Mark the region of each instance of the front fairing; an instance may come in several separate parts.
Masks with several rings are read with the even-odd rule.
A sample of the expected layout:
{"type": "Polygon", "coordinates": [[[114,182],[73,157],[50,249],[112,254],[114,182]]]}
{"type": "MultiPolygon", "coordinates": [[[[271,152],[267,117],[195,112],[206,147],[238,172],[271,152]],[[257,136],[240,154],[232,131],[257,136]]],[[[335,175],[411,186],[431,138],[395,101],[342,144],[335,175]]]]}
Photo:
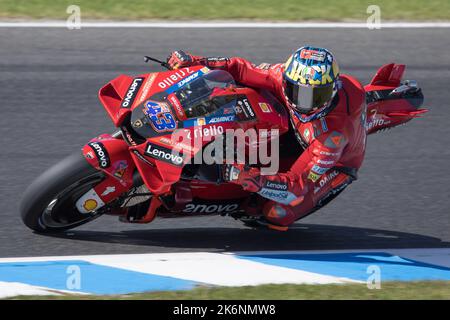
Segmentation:
{"type": "Polygon", "coordinates": [[[266,129],[279,128],[281,134],[287,131],[288,125],[287,117],[272,100],[250,88],[222,87],[218,86],[211,95],[218,99],[222,99],[219,107],[209,113],[194,113],[195,117],[188,117],[183,105],[177,107],[176,102],[171,99],[178,89],[189,83],[189,79],[195,79],[210,71],[200,66],[161,73],[143,75],[136,77],[143,78],[142,83],[137,89],[135,78],[122,76],[114,80],[101,91],[101,100],[116,125],[121,128],[124,137],[128,144],[129,151],[138,170],[149,190],[155,194],[164,194],[170,191],[171,186],[180,180],[183,169],[187,164],[195,163],[195,157],[204,147],[218,136],[222,135],[229,129],[241,129],[245,130],[249,128],[266,129]],[[132,100],[129,104],[123,107],[125,99],[132,100]]]}

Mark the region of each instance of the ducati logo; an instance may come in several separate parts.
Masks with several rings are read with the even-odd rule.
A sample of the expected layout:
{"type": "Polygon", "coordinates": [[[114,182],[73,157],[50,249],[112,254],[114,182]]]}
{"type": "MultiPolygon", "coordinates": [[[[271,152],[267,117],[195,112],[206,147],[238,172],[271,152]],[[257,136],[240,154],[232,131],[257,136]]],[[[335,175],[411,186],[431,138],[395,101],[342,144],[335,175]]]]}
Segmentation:
{"type": "Polygon", "coordinates": [[[143,125],[143,123],[141,119],[137,119],[137,120],[133,122],[132,126],[136,128],[141,128],[143,125]]]}

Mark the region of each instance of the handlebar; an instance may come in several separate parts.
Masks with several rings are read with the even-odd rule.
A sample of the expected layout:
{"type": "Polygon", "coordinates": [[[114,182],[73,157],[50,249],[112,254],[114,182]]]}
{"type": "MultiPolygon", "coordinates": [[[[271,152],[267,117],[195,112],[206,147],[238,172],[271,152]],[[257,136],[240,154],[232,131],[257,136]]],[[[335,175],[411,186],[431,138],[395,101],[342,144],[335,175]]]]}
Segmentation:
{"type": "Polygon", "coordinates": [[[144,62],[147,63],[150,61],[156,62],[157,63],[169,70],[172,70],[169,64],[168,63],[152,57],[148,56],[144,56],[144,62]]]}

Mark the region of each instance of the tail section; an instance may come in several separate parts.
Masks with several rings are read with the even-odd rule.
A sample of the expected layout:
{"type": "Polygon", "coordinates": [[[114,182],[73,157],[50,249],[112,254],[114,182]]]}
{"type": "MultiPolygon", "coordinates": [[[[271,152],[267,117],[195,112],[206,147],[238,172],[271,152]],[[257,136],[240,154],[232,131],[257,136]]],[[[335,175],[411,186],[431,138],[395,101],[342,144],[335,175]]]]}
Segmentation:
{"type": "Polygon", "coordinates": [[[417,85],[416,81],[412,80],[401,81],[406,66],[392,63],[381,67],[368,85],[365,86],[366,93],[367,111],[366,129],[368,134],[370,134],[406,123],[412,119],[419,117],[429,111],[426,109],[421,109],[424,99],[421,89],[417,85]]]}

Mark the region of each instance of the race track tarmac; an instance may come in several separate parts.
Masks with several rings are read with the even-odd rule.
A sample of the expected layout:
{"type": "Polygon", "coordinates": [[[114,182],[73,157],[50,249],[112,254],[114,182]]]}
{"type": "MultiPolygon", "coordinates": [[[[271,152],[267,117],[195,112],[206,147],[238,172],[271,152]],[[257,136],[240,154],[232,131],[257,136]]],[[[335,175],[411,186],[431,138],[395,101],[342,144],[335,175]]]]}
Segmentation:
{"type": "Polygon", "coordinates": [[[226,29],[91,29],[73,30],[42,28],[31,29],[1,28],[0,33],[1,161],[0,174],[0,257],[199,251],[281,250],[444,247],[450,247],[449,183],[450,179],[450,116],[448,99],[450,83],[449,29],[391,29],[370,31],[361,29],[226,29]],[[133,75],[158,70],[159,66],[143,64],[143,55],[165,58],[171,50],[182,48],[201,55],[243,56],[255,62],[282,62],[295,49],[305,43],[327,47],[335,53],[344,73],[350,73],[366,83],[382,64],[394,62],[407,64],[406,78],[416,79],[425,92],[425,104],[432,111],[425,117],[409,124],[369,138],[366,159],[357,181],[332,203],[320,211],[296,224],[289,232],[281,233],[248,229],[232,218],[212,217],[171,220],[158,220],[149,225],[125,225],[110,217],[103,217],[87,225],[59,235],[45,236],[32,233],[22,224],[18,210],[20,199],[25,188],[41,172],[65,156],[78,149],[92,137],[103,132],[112,132],[114,128],[97,98],[97,90],[111,79],[122,73],[133,75]]]}

